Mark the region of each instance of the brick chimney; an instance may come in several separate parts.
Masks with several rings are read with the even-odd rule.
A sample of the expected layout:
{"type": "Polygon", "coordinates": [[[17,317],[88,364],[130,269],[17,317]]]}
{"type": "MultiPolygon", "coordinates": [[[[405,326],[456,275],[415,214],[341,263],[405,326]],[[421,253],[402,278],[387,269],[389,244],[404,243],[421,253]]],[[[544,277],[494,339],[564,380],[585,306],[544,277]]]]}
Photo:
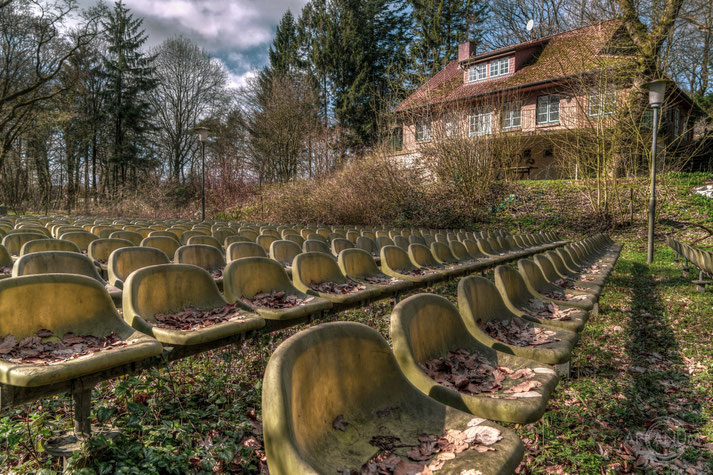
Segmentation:
{"type": "Polygon", "coordinates": [[[460,63],[470,58],[475,55],[476,49],[476,43],[472,41],[469,41],[464,43],[459,44],[458,51],[458,59],[460,63]]]}

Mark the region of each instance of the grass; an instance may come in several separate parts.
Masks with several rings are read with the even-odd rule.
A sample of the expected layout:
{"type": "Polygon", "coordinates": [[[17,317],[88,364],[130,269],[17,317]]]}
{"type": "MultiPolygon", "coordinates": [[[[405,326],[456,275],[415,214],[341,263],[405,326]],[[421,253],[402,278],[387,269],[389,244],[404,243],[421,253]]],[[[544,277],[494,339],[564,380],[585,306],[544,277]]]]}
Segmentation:
{"type": "MultiPolygon", "coordinates": [[[[517,431],[526,446],[526,456],[519,473],[614,473],[647,472],[713,473],[713,292],[697,293],[689,278],[685,278],[671,250],[659,243],[654,266],[645,265],[645,221],[640,217],[635,226],[614,233],[615,240],[627,243],[602,297],[600,314],[591,318],[574,353],[571,377],[560,382],[542,420],[528,425],[507,425],[517,431]],[[677,431],[682,451],[669,461],[651,457],[657,442],[645,438],[667,424],[677,431]]],[[[217,350],[171,364],[167,367],[103,383],[94,393],[92,415],[96,423],[115,426],[121,433],[114,441],[96,437],[82,453],[69,460],[69,469],[89,473],[162,473],[215,472],[257,473],[266,469],[261,432],[261,378],[270,355],[280,343],[308,325],[253,337],[240,346],[217,350]]],[[[0,468],[19,473],[61,471],[61,461],[44,453],[41,443],[53,433],[71,428],[71,399],[64,396],[39,401],[4,412],[0,420],[0,468]]],[[[662,191],[660,229],[688,241],[705,236],[707,232],[685,223],[711,224],[711,201],[689,195],[690,188],[712,178],[709,174],[669,176],[662,191]]],[[[355,321],[374,327],[388,338],[389,316],[394,302],[382,301],[332,318],[355,321]]],[[[449,282],[426,289],[455,300],[456,282],[449,282]]]]}

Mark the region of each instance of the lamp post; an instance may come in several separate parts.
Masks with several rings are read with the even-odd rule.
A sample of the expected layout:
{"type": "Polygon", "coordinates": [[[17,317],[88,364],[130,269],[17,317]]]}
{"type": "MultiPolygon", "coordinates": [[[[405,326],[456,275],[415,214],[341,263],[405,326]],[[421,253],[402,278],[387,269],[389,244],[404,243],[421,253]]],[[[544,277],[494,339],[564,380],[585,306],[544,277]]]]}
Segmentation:
{"type": "Polygon", "coordinates": [[[656,200],[655,190],[656,184],[656,167],[659,112],[664,101],[667,82],[666,80],[657,80],[649,83],[649,104],[653,111],[652,138],[652,146],[650,170],[650,196],[649,211],[648,234],[647,261],[649,265],[653,262],[654,250],[654,231],[656,200]]]}
{"type": "Polygon", "coordinates": [[[202,127],[196,127],[194,131],[198,133],[201,144],[202,172],[201,202],[202,221],[205,221],[205,143],[208,139],[209,129],[201,126],[202,127]]]}

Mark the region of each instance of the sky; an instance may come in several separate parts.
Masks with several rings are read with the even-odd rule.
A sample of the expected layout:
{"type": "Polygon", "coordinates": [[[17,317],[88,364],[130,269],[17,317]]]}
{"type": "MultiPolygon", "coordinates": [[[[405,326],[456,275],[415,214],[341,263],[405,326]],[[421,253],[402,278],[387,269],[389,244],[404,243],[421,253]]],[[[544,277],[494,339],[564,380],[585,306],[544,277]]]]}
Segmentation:
{"type": "MultiPolygon", "coordinates": [[[[284,13],[289,9],[297,16],[308,0],[124,0],[124,4],[133,12],[135,17],[142,17],[144,21],[143,25],[149,36],[147,46],[152,47],[173,36],[181,35],[191,39],[213,56],[221,60],[225,65],[228,72],[230,85],[234,87],[240,86],[267,63],[268,50],[273,39],[276,26],[284,13]]],[[[79,0],[81,8],[93,6],[98,0],[79,0]]]]}

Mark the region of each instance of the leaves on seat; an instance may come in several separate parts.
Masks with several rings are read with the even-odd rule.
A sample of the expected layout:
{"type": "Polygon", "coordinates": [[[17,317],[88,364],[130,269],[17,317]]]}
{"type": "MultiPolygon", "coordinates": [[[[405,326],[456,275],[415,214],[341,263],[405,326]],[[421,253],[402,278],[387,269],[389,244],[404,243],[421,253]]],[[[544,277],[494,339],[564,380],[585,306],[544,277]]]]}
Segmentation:
{"type": "Polygon", "coordinates": [[[241,299],[243,302],[254,307],[259,307],[277,309],[291,308],[312,301],[314,297],[303,299],[295,295],[287,294],[286,292],[274,290],[268,293],[266,292],[261,292],[254,295],[252,299],[244,298],[241,299]]]}
{"type": "Polygon", "coordinates": [[[530,315],[538,318],[556,321],[572,321],[572,314],[578,312],[578,309],[574,308],[564,308],[553,302],[547,302],[533,298],[529,300],[529,307],[521,309],[530,315]]]}
{"type": "Polygon", "coordinates": [[[341,284],[335,282],[325,281],[327,282],[316,283],[312,282],[309,284],[309,288],[320,293],[343,294],[348,294],[367,289],[365,285],[360,284],[353,282],[348,282],[341,284]]]}
{"type": "Polygon", "coordinates": [[[229,304],[208,310],[197,309],[191,305],[178,312],[172,313],[159,313],[153,316],[158,321],[152,324],[159,328],[178,330],[194,330],[235,319],[244,319],[245,315],[240,314],[241,310],[237,308],[235,304],[229,304]]]}
{"type": "Polygon", "coordinates": [[[536,327],[530,323],[518,318],[513,318],[506,320],[490,320],[484,323],[479,324],[481,329],[490,336],[495,339],[505,343],[517,346],[538,346],[560,341],[560,339],[555,337],[556,332],[536,327]]]}

